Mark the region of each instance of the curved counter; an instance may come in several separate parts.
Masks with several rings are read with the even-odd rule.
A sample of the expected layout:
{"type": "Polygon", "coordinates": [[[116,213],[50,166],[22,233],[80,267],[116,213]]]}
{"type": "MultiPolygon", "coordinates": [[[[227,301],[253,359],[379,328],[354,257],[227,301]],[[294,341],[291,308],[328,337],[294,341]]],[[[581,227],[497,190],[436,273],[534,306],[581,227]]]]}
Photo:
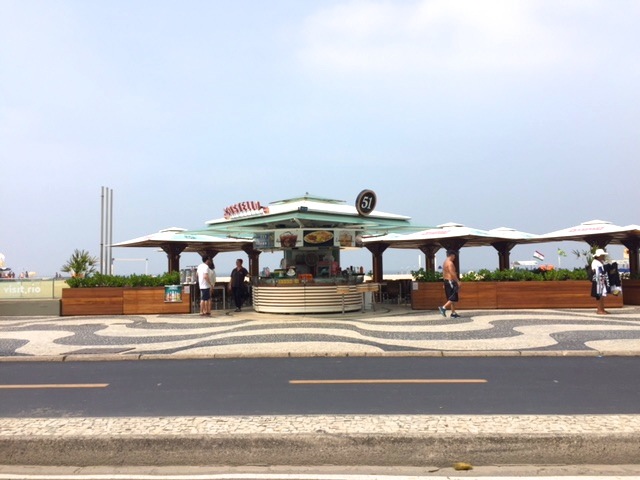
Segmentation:
{"type": "Polygon", "coordinates": [[[361,310],[363,306],[362,288],[358,288],[358,285],[327,285],[305,284],[296,284],[284,286],[252,286],[253,307],[256,312],[271,313],[337,313],[361,310]]]}

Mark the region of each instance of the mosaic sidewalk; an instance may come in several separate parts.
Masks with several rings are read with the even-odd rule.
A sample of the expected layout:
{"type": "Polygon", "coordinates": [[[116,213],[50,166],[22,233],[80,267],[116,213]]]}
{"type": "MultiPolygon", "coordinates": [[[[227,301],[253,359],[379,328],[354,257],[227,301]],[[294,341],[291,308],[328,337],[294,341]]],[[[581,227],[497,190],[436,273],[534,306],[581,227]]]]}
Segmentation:
{"type": "MultiPolygon", "coordinates": [[[[640,415],[481,415],[443,416],[299,415],[288,416],[117,418],[0,418],[0,456],[13,465],[326,465],[447,466],[460,459],[477,465],[516,464],[636,464],[640,442],[640,415]]],[[[436,312],[416,312],[404,307],[379,306],[377,311],[342,315],[265,315],[252,312],[215,312],[211,319],[193,315],[172,315],[77,317],[0,317],[0,361],[227,357],[351,355],[640,355],[640,308],[626,307],[604,317],[584,310],[466,311],[460,319],[443,318],[436,312]]]]}
{"type": "Polygon", "coordinates": [[[612,310],[612,315],[602,316],[590,310],[524,310],[466,311],[461,319],[445,318],[436,312],[413,311],[405,307],[379,306],[377,311],[342,315],[282,315],[260,314],[249,310],[238,313],[218,310],[209,319],[196,315],[96,316],[74,317],[0,317],[0,358],[17,360],[32,357],[57,357],[61,358],[106,355],[128,358],[145,358],[159,355],[185,357],[348,355],[393,355],[502,354],[538,354],[559,355],[567,353],[589,355],[607,354],[640,355],[640,307],[628,307],[612,310]]]}

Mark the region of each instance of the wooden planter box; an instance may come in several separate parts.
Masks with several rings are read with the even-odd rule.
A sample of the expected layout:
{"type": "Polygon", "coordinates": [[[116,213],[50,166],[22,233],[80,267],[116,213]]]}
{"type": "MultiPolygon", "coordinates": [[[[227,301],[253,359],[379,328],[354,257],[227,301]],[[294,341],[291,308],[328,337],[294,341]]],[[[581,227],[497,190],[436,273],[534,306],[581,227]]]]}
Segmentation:
{"type": "MultiPolygon", "coordinates": [[[[520,282],[464,282],[459,295],[460,301],[456,303],[456,309],[511,309],[544,308],[595,308],[595,300],[590,296],[591,282],[587,281],[522,281],[520,282]]],[[[443,283],[439,282],[413,282],[411,295],[412,309],[421,310],[428,310],[435,309],[446,302],[443,283]]],[[[623,296],[610,296],[605,299],[605,306],[609,308],[623,307],[623,296]]],[[[626,294],[624,298],[626,304],[626,294]]]]}
{"type": "Polygon", "coordinates": [[[61,316],[90,315],[119,315],[185,313],[190,313],[191,298],[189,293],[183,293],[182,302],[170,303],[164,303],[164,287],[147,287],[131,288],[109,287],[97,287],[95,288],[66,288],[62,291],[61,310],[61,316]]]}
{"type": "Polygon", "coordinates": [[[125,315],[146,314],[188,313],[190,313],[190,293],[183,293],[182,298],[182,302],[164,302],[164,297],[165,291],[163,287],[140,287],[138,288],[125,288],[123,294],[124,301],[123,310],[125,315]]]}
{"type": "Polygon", "coordinates": [[[119,287],[100,287],[98,288],[66,288],[62,290],[61,311],[61,316],[90,315],[123,315],[123,288],[119,287]]]}
{"type": "Polygon", "coordinates": [[[625,305],[640,305],[640,280],[634,279],[635,280],[626,279],[622,281],[623,297],[625,305]]]}

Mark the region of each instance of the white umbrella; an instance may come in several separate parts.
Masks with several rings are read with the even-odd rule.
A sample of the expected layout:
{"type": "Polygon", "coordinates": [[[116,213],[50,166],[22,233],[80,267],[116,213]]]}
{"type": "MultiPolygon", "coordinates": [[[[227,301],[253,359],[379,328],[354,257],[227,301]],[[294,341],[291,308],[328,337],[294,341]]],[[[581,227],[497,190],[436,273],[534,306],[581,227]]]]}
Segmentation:
{"type": "Polygon", "coordinates": [[[614,224],[608,221],[600,220],[591,220],[577,225],[538,236],[534,241],[538,242],[559,241],[566,240],[585,241],[591,244],[595,243],[599,240],[606,240],[605,244],[599,246],[603,247],[608,243],[616,236],[626,231],[626,227],[622,227],[614,224]]]}
{"type": "Polygon", "coordinates": [[[466,247],[487,246],[492,245],[498,251],[500,268],[509,268],[509,250],[520,240],[535,238],[535,235],[524,232],[520,232],[512,228],[502,227],[489,231],[473,228],[454,222],[449,222],[436,227],[409,234],[392,234],[381,237],[369,237],[365,239],[365,243],[370,242],[386,243],[392,248],[419,249],[427,255],[427,269],[434,269],[433,255],[442,247],[457,251],[464,246],[466,247]]]}
{"type": "Polygon", "coordinates": [[[525,241],[537,238],[537,235],[521,231],[508,227],[500,227],[489,231],[468,227],[458,223],[451,222],[439,225],[435,228],[428,229],[408,234],[392,234],[375,237],[366,237],[364,242],[381,242],[388,243],[393,248],[418,248],[429,244],[445,246],[458,244],[462,246],[487,246],[499,241],[525,241]]]}
{"type": "Polygon", "coordinates": [[[487,231],[468,227],[458,223],[451,222],[439,225],[435,228],[426,229],[418,232],[407,234],[391,234],[378,237],[369,237],[365,238],[364,242],[382,242],[387,243],[393,248],[419,248],[428,245],[433,245],[449,247],[456,249],[460,248],[462,245],[469,246],[489,245],[492,237],[487,231]]]}
{"type": "Polygon", "coordinates": [[[186,247],[181,251],[192,252],[199,252],[207,250],[228,251],[236,251],[241,250],[243,245],[252,244],[252,240],[239,239],[219,237],[201,234],[186,233],[187,229],[176,227],[171,227],[152,234],[139,237],[114,244],[111,246],[118,247],[149,247],[162,248],[168,245],[178,245],[186,247]]]}
{"type": "Polygon", "coordinates": [[[247,245],[252,245],[252,240],[248,240],[217,237],[208,235],[187,233],[186,229],[175,227],[171,227],[152,234],[113,244],[114,247],[147,247],[160,248],[167,253],[169,264],[169,271],[179,271],[179,255],[183,252],[225,252],[238,251],[247,245]]]}
{"type": "Polygon", "coordinates": [[[533,239],[538,237],[538,235],[526,232],[520,231],[510,227],[499,227],[488,231],[489,234],[493,235],[498,238],[502,238],[510,240],[516,240],[520,241],[533,239]]]}

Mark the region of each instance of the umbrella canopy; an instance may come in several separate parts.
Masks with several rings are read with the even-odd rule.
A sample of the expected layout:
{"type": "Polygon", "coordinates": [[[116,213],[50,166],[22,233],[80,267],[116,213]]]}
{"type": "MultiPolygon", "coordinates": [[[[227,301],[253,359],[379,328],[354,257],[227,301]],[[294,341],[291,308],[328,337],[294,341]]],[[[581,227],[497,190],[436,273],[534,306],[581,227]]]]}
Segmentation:
{"type": "Polygon", "coordinates": [[[490,235],[507,240],[513,240],[522,241],[534,239],[538,237],[538,235],[526,232],[520,231],[510,227],[500,227],[487,231],[490,235]]]}
{"type": "MultiPolygon", "coordinates": [[[[441,247],[457,251],[462,247],[493,246],[499,253],[499,265],[501,269],[509,268],[509,252],[516,244],[536,237],[536,235],[520,231],[507,227],[502,227],[487,231],[475,228],[467,227],[462,224],[452,222],[439,225],[435,228],[423,230],[418,232],[404,235],[400,234],[393,234],[377,237],[369,237],[365,239],[365,243],[386,243],[392,248],[419,249],[426,255],[427,270],[435,270],[433,256],[441,247]]],[[[456,258],[457,267],[459,270],[459,254],[456,258]]]]}
{"type": "Polygon", "coordinates": [[[578,225],[540,235],[532,241],[538,243],[545,242],[569,240],[580,241],[584,241],[592,245],[596,245],[603,248],[613,240],[617,238],[619,239],[624,237],[628,231],[627,227],[618,226],[608,221],[600,220],[591,220],[578,225]]]}
{"type": "Polygon", "coordinates": [[[457,249],[463,246],[469,247],[476,246],[487,246],[500,241],[524,241],[537,238],[537,235],[506,227],[502,227],[490,230],[484,230],[468,227],[458,223],[451,222],[439,225],[435,228],[424,230],[409,234],[392,234],[374,237],[366,237],[364,242],[382,242],[389,243],[392,248],[420,248],[426,245],[437,245],[447,248],[457,249]]]}
{"type": "Polygon", "coordinates": [[[243,245],[252,245],[252,240],[239,239],[219,237],[207,235],[188,233],[187,229],[176,227],[171,227],[152,234],[139,237],[114,244],[111,246],[118,247],[151,247],[162,248],[167,245],[175,244],[184,246],[183,252],[202,252],[208,250],[215,250],[218,252],[228,252],[242,250],[243,245]]]}
{"type": "Polygon", "coordinates": [[[443,246],[447,248],[459,249],[462,246],[472,246],[489,245],[490,241],[493,237],[488,231],[467,227],[458,223],[451,222],[439,225],[435,228],[428,229],[413,233],[407,234],[390,234],[382,236],[365,237],[365,243],[370,243],[381,242],[388,243],[393,248],[418,249],[427,245],[432,245],[443,246]]]}
{"type": "Polygon", "coordinates": [[[179,271],[179,257],[182,252],[198,252],[204,254],[208,254],[212,256],[220,252],[229,252],[243,250],[243,247],[252,247],[252,241],[240,239],[226,238],[189,233],[185,228],[171,227],[152,234],[117,243],[112,245],[114,247],[147,247],[160,248],[167,253],[169,264],[169,271],[179,271]]]}
{"type": "Polygon", "coordinates": [[[640,270],[640,260],[638,250],[640,247],[640,226],[636,225],[618,226],[608,221],[600,220],[591,220],[575,226],[541,235],[534,239],[530,240],[530,243],[538,243],[556,241],[583,241],[588,243],[591,247],[605,248],[610,244],[621,244],[629,249],[629,261],[631,274],[634,275],[638,274],[640,270]]]}

